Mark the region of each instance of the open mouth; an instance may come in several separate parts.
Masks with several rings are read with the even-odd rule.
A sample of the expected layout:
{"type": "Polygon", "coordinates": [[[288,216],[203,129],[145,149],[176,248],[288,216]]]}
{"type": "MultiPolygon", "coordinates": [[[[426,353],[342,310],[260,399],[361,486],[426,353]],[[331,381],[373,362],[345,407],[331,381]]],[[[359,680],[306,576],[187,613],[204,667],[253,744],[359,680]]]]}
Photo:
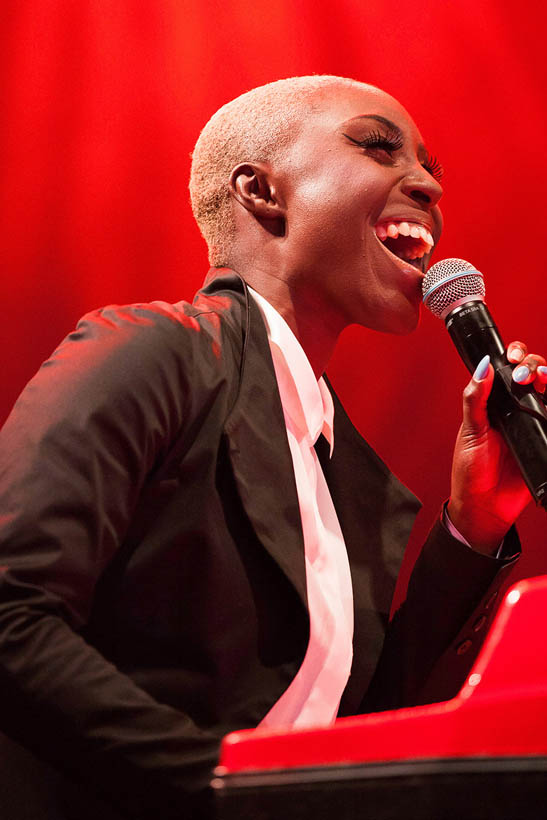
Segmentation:
{"type": "Polygon", "coordinates": [[[404,221],[389,221],[375,225],[375,234],[388,251],[403,261],[407,262],[423,272],[425,264],[425,258],[432,250],[434,243],[433,237],[428,229],[419,223],[404,221]]]}

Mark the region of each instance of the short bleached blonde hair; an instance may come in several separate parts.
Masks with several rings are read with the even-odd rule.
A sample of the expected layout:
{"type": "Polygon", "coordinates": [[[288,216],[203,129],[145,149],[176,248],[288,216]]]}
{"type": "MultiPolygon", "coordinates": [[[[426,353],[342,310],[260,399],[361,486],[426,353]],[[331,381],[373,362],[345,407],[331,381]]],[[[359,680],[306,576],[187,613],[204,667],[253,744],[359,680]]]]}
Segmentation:
{"type": "Polygon", "coordinates": [[[193,152],[189,187],[192,211],[208,247],[210,264],[219,267],[227,264],[235,234],[235,225],[229,188],[229,180],[233,167],[242,162],[270,162],[288,146],[298,131],[299,124],[314,107],[314,97],[317,91],[332,86],[371,87],[355,80],[329,75],[313,75],[283,79],[252,89],[221,107],[211,118],[202,130],[193,152]]]}

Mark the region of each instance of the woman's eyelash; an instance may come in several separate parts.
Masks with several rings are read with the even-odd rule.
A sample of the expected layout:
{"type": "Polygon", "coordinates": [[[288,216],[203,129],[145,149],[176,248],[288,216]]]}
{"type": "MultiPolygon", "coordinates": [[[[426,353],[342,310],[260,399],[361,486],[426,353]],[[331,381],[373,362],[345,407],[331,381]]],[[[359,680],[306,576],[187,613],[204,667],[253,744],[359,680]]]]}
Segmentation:
{"type": "Polygon", "coordinates": [[[382,149],[390,153],[397,151],[403,146],[403,140],[398,134],[390,133],[383,133],[379,131],[372,131],[365,137],[359,140],[352,137],[347,134],[344,135],[353,143],[365,149],[382,149]]]}
{"type": "MultiPolygon", "coordinates": [[[[364,149],[381,149],[391,154],[403,147],[403,139],[399,134],[393,133],[383,133],[379,131],[372,131],[367,136],[362,139],[356,139],[347,134],[343,135],[353,143],[364,149]]],[[[424,169],[428,171],[435,180],[440,181],[444,174],[444,170],[441,164],[436,157],[428,152],[425,160],[423,164],[424,169]]]]}
{"type": "Polygon", "coordinates": [[[429,153],[428,153],[425,161],[422,166],[438,181],[440,181],[444,174],[444,168],[435,156],[429,153]]]}

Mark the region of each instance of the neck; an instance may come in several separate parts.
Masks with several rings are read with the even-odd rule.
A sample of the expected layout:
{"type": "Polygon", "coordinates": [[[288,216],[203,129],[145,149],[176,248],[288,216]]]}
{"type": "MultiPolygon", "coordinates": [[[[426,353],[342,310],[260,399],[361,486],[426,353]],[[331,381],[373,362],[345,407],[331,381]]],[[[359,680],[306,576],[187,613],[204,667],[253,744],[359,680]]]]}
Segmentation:
{"type": "Polygon", "coordinates": [[[282,315],[301,345],[317,378],[324,373],[342,329],[340,321],[336,322],[332,311],[314,293],[278,277],[264,272],[254,270],[250,275],[240,272],[248,284],[261,295],[282,315]]]}

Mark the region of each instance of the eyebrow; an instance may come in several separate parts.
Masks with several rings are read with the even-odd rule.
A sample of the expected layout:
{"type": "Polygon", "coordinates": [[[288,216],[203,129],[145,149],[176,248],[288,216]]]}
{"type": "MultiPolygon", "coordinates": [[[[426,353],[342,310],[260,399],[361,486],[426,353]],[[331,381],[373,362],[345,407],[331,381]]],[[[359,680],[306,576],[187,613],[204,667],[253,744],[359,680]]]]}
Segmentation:
{"type": "Polygon", "coordinates": [[[356,120],[363,119],[372,119],[386,126],[396,132],[402,135],[401,129],[394,123],[390,120],[380,115],[372,114],[362,114],[364,115],[359,115],[350,119],[349,122],[356,120]]]}
{"type": "MultiPolygon", "coordinates": [[[[352,118],[346,122],[351,122],[362,119],[371,119],[385,126],[395,133],[398,137],[403,138],[403,132],[396,124],[387,118],[380,115],[372,114],[363,114],[352,118]]],[[[423,143],[419,143],[418,150],[422,150],[423,152],[427,152],[423,143]]]]}

